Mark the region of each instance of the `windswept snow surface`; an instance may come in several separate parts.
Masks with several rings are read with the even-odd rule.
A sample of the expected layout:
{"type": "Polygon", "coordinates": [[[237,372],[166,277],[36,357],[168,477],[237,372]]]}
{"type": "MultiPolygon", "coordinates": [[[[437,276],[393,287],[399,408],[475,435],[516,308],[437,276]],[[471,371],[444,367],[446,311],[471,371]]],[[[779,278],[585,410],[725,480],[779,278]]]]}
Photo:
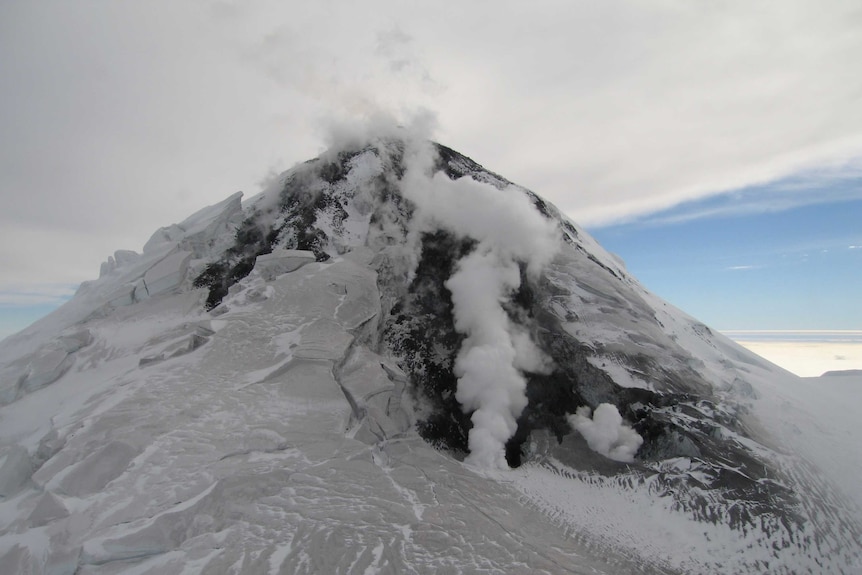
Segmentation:
{"type": "MultiPolygon", "coordinates": [[[[695,458],[680,457],[662,462],[657,468],[658,474],[641,479],[572,472],[568,466],[552,458],[532,462],[510,473],[507,478],[558,524],[588,542],[593,540],[672,572],[695,573],[862,573],[862,558],[857,554],[833,562],[829,552],[843,552],[841,540],[823,540],[817,545],[824,551],[821,556],[791,551],[793,537],[818,538],[813,530],[807,529],[795,534],[778,526],[762,531],[732,529],[720,522],[700,522],[682,510],[658,480],[661,475],[679,475],[706,480],[705,467],[695,458]],[[785,557],[775,552],[780,546],[790,551],[785,557]]],[[[862,497],[857,479],[862,475],[862,448],[858,439],[858,415],[862,400],[862,376],[803,378],[788,377],[778,380],[755,405],[764,424],[786,436],[777,438],[788,455],[780,464],[796,475],[800,485],[827,482],[829,491],[837,489],[829,505],[840,505],[856,518],[862,517],[862,497]]]]}
{"type": "Polygon", "coordinates": [[[546,530],[544,513],[521,501],[513,488],[488,480],[424,443],[409,428],[405,413],[397,407],[402,389],[388,374],[399,369],[361,343],[362,326],[374,321],[379,311],[374,275],[352,255],[331,263],[311,264],[268,284],[265,297],[249,304],[247,295],[263,282],[254,276],[224,304],[229,310],[211,321],[211,340],[191,353],[151,364],[137,365],[195,322],[209,321],[203,313],[177,314],[178,297],[124,322],[108,319],[93,322],[97,340],[78,364],[91,366],[0,410],[0,433],[5,443],[25,446],[35,473],[18,492],[0,502],[0,565],[8,573],[399,573],[478,572],[597,573],[638,568],[623,557],[594,558],[562,531],[546,530]],[[67,511],[41,521],[44,493],[67,511]]]}
{"type": "Polygon", "coordinates": [[[60,310],[0,345],[0,572],[44,574],[341,573],[859,573],[862,496],[856,484],[862,469],[857,413],[862,405],[862,383],[857,376],[802,380],[763,360],[647,292],[620,263],[553,207],[448,148],[437,147],[436,174],[404,176],[409,144],[389,137],[338,149],[285,173],[274,185],[242,206],[237,194],[155,234],[141,253],[119,252],[60,310]],[[537,244],[555,244],[553,257],[524,246],[508,249],[491,216],[473,230],[451,207],[477,206],[472,194],[505,215],[512,206],[535,208],[525,227],[537,244]],[[480,458],[457,448],[459,424],[476,413],[493,415],[484,429],[498,432],[480,458]],[[487,383],[489,361],[472,362],[471,352],[487,342],[506,381],[446,388],[459,377],[487,383]],[[420,423],[453,422],[448,451],[420,438],[420,423]],[[216,270],[208,278],[225,293],[207,313],[208,288],[194,288],[203,270],[216,270]],[[420,189],[458,193],[438,206],[408,199],[420,189]],[[470,275],[479,273],[493,301],[483,302],[470,275]],[[514,440],[521,467],[509,470],[506,462],[514,440]]]}

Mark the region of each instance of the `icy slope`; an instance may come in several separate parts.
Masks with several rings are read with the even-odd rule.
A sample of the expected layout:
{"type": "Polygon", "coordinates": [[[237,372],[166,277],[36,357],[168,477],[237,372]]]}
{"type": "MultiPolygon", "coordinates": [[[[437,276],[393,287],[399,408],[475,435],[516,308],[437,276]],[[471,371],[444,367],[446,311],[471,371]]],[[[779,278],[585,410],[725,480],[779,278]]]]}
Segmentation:
{"type": "Polygon", "coordinates": [[[251,285],[228,302],[232,310],[209,322],[201,311],[185,316],[189,296],[179,294],[131,317],[94,320],[95,342],[80,354],[79,363],[93,366],[67,375],[53,385],[4,408],[0,429],[3,439],[26,449],[35,473],[15,487],[8,484],[2,506],[1,563],[5,572],[98,573],[347,573],[517,572],[574,573],[631,568],[623,557],[590,558],[580,543],[567,540],[564,530],[547,529],[546,518],[505,485],[489,482],[426,444],[411,431],[400,404],[405,380],[397,366],[364,346],[363,332],[380,311],[373,274],[357,252],[337,262],[310,265],[267,284],[251,285]],[[207,342],[188,354],[152,363],[145,361],[202,325],[214,331],[207,342]]]}
{"type": "Polygon", "coordinates": [[[861,500],[850,473],[858,470],[862,455],[843,418],[829,416],[854,407],[815,401],[806,383],[760,359],[650,294],[590,237],[545,201],[448,148],[390,134],[340,146],[283,174],[269,189],[242,205],[237,194],[155,234],[142,253],[118,252],[103,266],[102,275],[51,316],[0,344],[0,528],[0,564],[21,572],[78,573],[433,573],[437,572],[564,573],[855,573],[860,567],[861,500]]]}

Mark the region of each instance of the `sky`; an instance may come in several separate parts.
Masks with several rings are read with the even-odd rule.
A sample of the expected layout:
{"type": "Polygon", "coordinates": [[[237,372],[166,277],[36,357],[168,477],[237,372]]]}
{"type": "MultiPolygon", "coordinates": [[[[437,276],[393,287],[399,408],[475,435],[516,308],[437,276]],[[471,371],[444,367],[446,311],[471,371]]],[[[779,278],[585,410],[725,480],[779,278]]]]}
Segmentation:
{"type": "Polygon", "coordinates": [[[101,0],[3,1],[0,10],[0,338],[16,331],[68,298],[81,281],[97,278],[100,263],[117,249],[140,249],[153,232],[241,189],[250,198],[270,176],[322,152],[333,126],[384,114],[406,124],[419,118],[432,127],[434,138],[550,200],[626,261],[633,274],[659,295],[717,329],[862,329],[860,261],[862,250],[862,146],[862,4],[855,0],[792,0],[749,2],[653,0],[413,3],[394,1],[292,3],[272,0],[108,2],[101,0]]]}
{"type": "Polygon", "coordinates": [[[782,189],[788,182],[756,186],[728,195],[712,197],[648,215],[630,222],[594,228],[590,231],[605,248],[622,256],[629,271],[651,290],[718,330],[862,330],[862,205],[862,200],[843,196],[840,188],[862,189],[862,178],[853,181],[828,184],[819,181],[814,190],[806,190],[797,198],[782,189]]]}

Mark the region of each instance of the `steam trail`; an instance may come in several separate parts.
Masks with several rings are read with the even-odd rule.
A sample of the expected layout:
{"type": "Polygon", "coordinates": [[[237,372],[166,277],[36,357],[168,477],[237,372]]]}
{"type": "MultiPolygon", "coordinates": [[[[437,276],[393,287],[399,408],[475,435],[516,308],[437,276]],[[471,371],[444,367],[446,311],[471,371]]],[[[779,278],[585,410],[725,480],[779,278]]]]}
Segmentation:
{"type": "Polygon", "coordinates": [[[459,377],[456,398],[465,410],[475,410],[471,417],[473,425],[469,435],[470,463],[485,468],[507,468],[504,449],[505,443],[517,430],[516,420],[528,402],[525,395],[526,381],[516,366],[517,353],[510,334],[510,321],[501,305],[508,294],[520,285],[520,275],[516,263],[492,251],[476,251],[459,261],[457,271],[445,284],[452,294],[456,330],[468,335],[456,359],[455,374],[459,377]]]}
{"type": "Polygon", "coordinates": [[[555,225],[540,215],[526,195],[517,188],[502,190],[466,177],[453,181],[440,172],[430,176],[435,154],[428,144],[409,141],[404,159],[406,169],[402,184],[403,193],[417,204],[420,225],[445,228],[457,234],[478,240],[477,249],[457,262],[456,271],[445,284],[452,296],[456,329],[467,336],[456,358],[455,373],[458,378],[456,397],[465,411],[472,411],[468,463],[487,468],[508,468],[505,458],[505,443],[516,432],[516,420],[527,404],[524,371],[544,372],[551,363],[522,330],[512,323],[502,305],[520,285],[519,261],[526,263],[528,273],[534,275],[552,260],[558,249],[558,232],[555,225]]]}

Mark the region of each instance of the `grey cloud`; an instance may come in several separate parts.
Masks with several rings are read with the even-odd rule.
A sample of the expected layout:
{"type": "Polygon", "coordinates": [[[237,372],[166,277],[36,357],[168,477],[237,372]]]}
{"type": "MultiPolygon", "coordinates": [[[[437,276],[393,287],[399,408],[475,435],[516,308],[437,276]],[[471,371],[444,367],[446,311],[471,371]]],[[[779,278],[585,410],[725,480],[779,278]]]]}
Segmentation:
{"type": "Polygon", "coordinates": [[[320,152],[332,123],[382,114],[408,119],[423,110],[437,121],[436,138],[547,197],[584,225],[637,217],[696,198],[862,157],[862,94],[860,11],[853,2],[686,3],[662,1],[578,2],[478,2],[459,5],[457,14],[436,2],[423,5],[385,0],[368,3],[321,2],[297,7],[273,0],[251,2],[29,2],[8,0],[0,8],[0,76],[4,96],[0,111],[0,262],[22,259],[14,235],[39,229],[40,262],[13,265],[6,281],[56,281],[96,275],[98,262],[118,248],[140,249],[150,233],[240,189],[252,195],[271,166],[288,166],[320,152]]]}

